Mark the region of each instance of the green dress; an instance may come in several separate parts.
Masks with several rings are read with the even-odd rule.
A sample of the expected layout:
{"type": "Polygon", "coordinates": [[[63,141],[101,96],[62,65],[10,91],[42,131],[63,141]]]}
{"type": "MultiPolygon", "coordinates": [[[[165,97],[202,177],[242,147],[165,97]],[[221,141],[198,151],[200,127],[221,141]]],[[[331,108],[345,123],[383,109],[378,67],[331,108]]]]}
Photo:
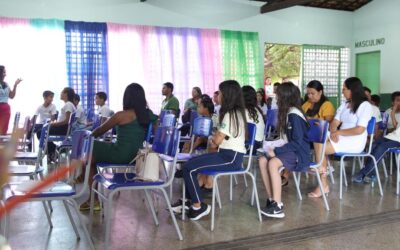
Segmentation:
{"type": "MultiPolygon", "coordinates": [[[[136,155],[139,149],[143,147],[143,143],[145,139],[146,131],[138,122],[136,119],[128,124],[121,125],[117,125],[116,128],[117,137],[115,143],[104,142],[100,141],[94,141],[93,152],[93,157],[96,162],[113,163],[122,164],[129,163],[136,155]]],[[[150,122],[154,123],[157,118],[152,112],[150,115],[150,122]]]]}

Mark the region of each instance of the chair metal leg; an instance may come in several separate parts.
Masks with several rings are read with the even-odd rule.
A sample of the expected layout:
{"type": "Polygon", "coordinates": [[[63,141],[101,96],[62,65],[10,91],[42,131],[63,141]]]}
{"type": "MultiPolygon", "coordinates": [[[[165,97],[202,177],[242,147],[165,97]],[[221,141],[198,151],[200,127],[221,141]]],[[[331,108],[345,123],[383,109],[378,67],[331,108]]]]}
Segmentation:
{"type": "Polygon", "coordinates": [[[355,173],[356,159],[356,157],[353,158],[352,171],[352,177],[355,173]]]}
{"type": "MultiPolygon", "coordinates": [[[[216,185],[218,177],[219,176],[215,176],[214,179],[213,187],[212,198],[212,202],[211,207],[212,205],[211,212],[211,231],[215,230],[214,229],[215,206],[215,197],[216,193],[215,193],[217,188],[216,185]]],[[[232,187],[232,183],[231,181],[231,185],[232,187]]],[[[231,177],[232,179],[232,176],[231,177]]]]}
{"type": "MultiPolygon", "coordinates": [[[[385,179],[389,178],[388,177],[388,173],[386,167],[383,168],[385,179]]],[[[392,156],[390,153],[391,164],[392,164],[392,160],[391,157],[392,159],[391,155],[392,156]]],[[[389,167],[391,168],[390,171],[392,171],[392,165],[389,167]]],[[[382,161],[384,161],[383,159],[382,161]]],[[[392,175],[391,173],[390,175],[392,175]]]]}
{"type": "Polygon", "coordinates": [[[378,184],[380,192],[380,195],[383,196],[383,192],[380,179],[379,173],[376,160],[375,157],[374,158],[371,154],[369,157],[372,158],[372,159],[374,163],[375,170],[378,184]]]}
{"type": "Polygon", "coordinates": [[[222,209],[222,205],[220,195],[218,183],[217,182],[215,183],[216,189],[217,200],[219,207],[219,209],[222,209]]]}
{"type": "Polygon", "coordinates": [[[94,250],[95,248],[92,240],[86,225],[82,222],[84,221],[83,218],[82,214],[79,212],[79,208],[78,205],[74,199],[70,200],[75,211],[78,217],[79,221],[80,224],[83,230],[85,236],[89,244],[90,248],[94,250]]]}
{"type": "MultiPolygon", "coordinates": [[[[232,181],[233,176],[236,182],[236,176],[234,176],[230,175],[230,201],[232,201],[233,197],[233,195],[232,192],[233,194],[232,181]]],[[[236,183],[237,185],[237,182],[236,183]]]]}
{"type": "Polygon", "coordinates": [[[163,193],[165,199],[167,204],[168,209],[170,213],[170,215],[172,219],[177,233],[179,238],[179,240],[183,240],[183,238],[180,230],[178,225],[174,214],[172,210],[171,205],[166,192],[163,188],[160,188],[162,193],[163,193]]]}
{"type": "Polygon", "coordinates": [[[159,224],[157,216],[155,212],[154,205],[152,199],[149,194],[147,190],[144,190],[146,199],[151,211],[155,225],[158,226],[159,224]]]}
{"type": "Polygon", "coordinates": [[[249,172],[247,174],[249,175],[253,183],[253,186],[254,194],[256,202],[257,210],[259,221],[262,221],[261,211],[259,202],[257,188],[256,184],[256,180],[254,176],[249,172]]]}
{"type": "Polygon", "coordinates": [[[327,164],[328,166],[327,167],[328,169],[331,182],[333,184],[335,183],[332,169],[333,168],[328,158],[327,163],[329,164],[327,164]]]}
{"type": "Polygon", "coordinates": [[[315,175],[317,176],[317,178],[320,189],[324,202],[327,212],[328,211],[330,210],[329,205],[327,200],[326,195],[324,191],[324,189],[322,185],[321,179],[319,174],[315,175]]]}
{"type": "Polygon", "coordinates": [[[340,201],[342,199],[343,187],[343,174],[344,162],[342,157],[341,156],[340,163],[340,184],[339,182],[340,186],[340,193],[339,197],[340,201]]]}
{"type": "Polygon", "coordinates": [[[245,186],[247,189],[248,185],[246,177],[246,174],[243,174],[245,186]]]}
{"type": "Polygon", "coordinates": [[[172,200],[173,196],[173,185],[170,185],[169,195],[169,199],[172,200]]]}
{"type": "Polygon", "coordinates": [[[397,173],[396,184],[396,194],[399,195],[399,187],[400,175],[399,171],[400,167],[400,154],[396,154],[395,159],[396,157],[396,165],[397,171],[396,175],[397,173]]]}
{"type": "MultiPolygon", "coordinates": [[[[389,154],[390,160],[390,175],[392,175],[393,171],[393,161],[392,157],[393,159],[393,154],[391,153],[389,154]]],[[[396,157],[395,155],[395,159],[396,161],[396,157]]]]}
{"type": "Polygon", "coordinates": [[[348,185],[346,172],[346,168],[344,160],[344,159],[343,157],[343,162],[341,163],[343,166],[343,173],[344,183],[347,188],[348,185]]]}
{"type": "MultiPolygon", "coordinates": [[[[299,184],[300,174],[299,176],[299,180],[298,177],[295,175],[298,173],[294,172],[293,171],[293,176],[297,192],[299,200],[302,200],[302,196],[300,190],[299,184]]],[[[317,174],[318,176],[318,173],[317,174]]]]}
{"type": "Polygon", "coordinates": [[[77,229],[76,225],[72,216],[70,210],[66,201],[64,200],[62,201],[67,213],[69,219],[74,231],[76,235],[77,239],[80,239],[80,236],[77,229]]]}
{"type": "Polygon", "coordinates": [[[109,196],[106,202],[105,203],[105,214],[106,226],[104,243],[105,249],[108,249],[110,244],[110,240],[111,224],[112,208],[113,196],[113,192],[115,191],[112,191],[109,195],[109,196]]]}
{"type": "Polygon", "coordinates": [[[42,201],[43,206],[45,211],[46,217],[50,228],[53,228],[53,224],[52,223],[50,214],[45,201],[42,201]]]}
{"type": "Polygon", "coordinates": [[[186,196],[185,183],[186,182],[182,181],[182,203],[183,201],[182,213],[181,218],[182,216],[182,220],[185,220],[185,211],[184,209],[185,205],[184,205],[186,201],[186,196]]]}
{"type": "MultiPolygon", "coordinates": [[[[96,189],[97,183],[95,180],[92,184],[90,198],[90,205],[89,222],[89,228],[90,234],[92,231],[93,220],[94,210],[94,196],[96,195],[95,191],[96,189]]],[[[99,195],[99,200],[101,199],[99,195]]]]}
{"type": "Polygon", "coordinates": [[[235,185],[238,185],[238,182],[236,176],[235,175],[233,176],[235,183],[235,185]]]}

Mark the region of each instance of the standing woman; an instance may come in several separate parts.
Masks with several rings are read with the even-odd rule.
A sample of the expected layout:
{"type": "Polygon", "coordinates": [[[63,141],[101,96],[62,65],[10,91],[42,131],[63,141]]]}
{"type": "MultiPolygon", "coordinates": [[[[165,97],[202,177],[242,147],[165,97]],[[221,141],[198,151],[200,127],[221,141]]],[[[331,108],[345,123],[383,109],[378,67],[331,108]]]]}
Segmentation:
{"type": "MultiPolygon", "coordinates": [[[[360,153],[365,147],[367,140],[367,131],[366,129],[372,116],[372,108],[365,94],[361,80],[356,77],[350,77],[344,81],[342,92],[346,100],[338,109],[334,118],[330,125],[330,134],[326,146],[325,156],[321,168],[321,179],[325,193],[329,193],[329,186],[327,182],[327,161],[326,157],[337,152],[356,153],[360,153]]],[[[322,196],[321,192],[319,187],[316,187],[313,192],[309,193],[308,196],[314,198],[318,198],[322,196]]],[[[315,148],[317,157],[320,154],[320,148],[315,148]]],[[[319,162],[320,158],[315,161],[319,162]]]]}
{"type": "Polygon", "coordinates": [[[303,111],[308,119],[314,118],[321,119],[331,122],[333,120],[335,113],[335,109],[333,105],[324,94],[323,86],[320,81],[316,80],[311,80],[307,85],[307,89],[306,102],[302,106],[303,111]]]}
{"type": "Polygon", "coordinates": [[[2,135],[6,134],[8,130],[8,126],[11,112],[10,111],[10,107],[8,103],[9,98],[13,99],[16,95],[16,91],[18,84],[23,80],[19,77],[15,82],[13,89],[11,90],[9,86],[4,80],[6,76],[6,71],[4,66],[0,65],[0,135],[2,135]]]}

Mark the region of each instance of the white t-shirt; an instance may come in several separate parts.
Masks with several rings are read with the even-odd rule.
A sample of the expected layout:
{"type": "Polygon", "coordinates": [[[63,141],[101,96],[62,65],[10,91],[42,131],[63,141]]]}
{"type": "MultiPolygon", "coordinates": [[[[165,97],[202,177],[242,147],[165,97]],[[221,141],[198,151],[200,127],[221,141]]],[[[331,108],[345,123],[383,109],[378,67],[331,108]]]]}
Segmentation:
{"type": "Polygon", "coordinates": [[[265,104],[262,106],[259,105],[259,108],[263,111],[263,115],[266,115],[268,110],[268,106],[265,104]]]}
{"type": "Polygon", "coordinates": [[[231,123],[230,118],[230,114],[226,113],[219,127],[219,131],[229,137],[228,139],[225,138],[219,146],[219,148],[232,150],[238,152],[242,153],[246,153],[245,142],[245,126],[247,126],[244,121],[240,113],[237,114],[237,115],[239,119],[239,127],[235,129],[235,123],[231,123]],[[236,131],[236,129],[238,129],[238,134],[236,131]],[[233,136],[237,134],[237,137],[233,136]]]}
{"type": "Polygon", "coordinates": [[[376,119],[376,123],[381,122],[382,120],[381,113],[378,107],[374,105],[371,105],[372,109],[372,117],[375,117],[376,119]]]}
{"type": "MultiPolygon", "coordinates": [[[[364,101],[359,107],[354,114],[349,107],[349,103],[345,102],[337,109],[336,114],[334,119],[342,122],[340,129],[347,129],[356,127],[361,126],[367,128],[370,120],[372,116],[372,105],[368,101],[364,101]]],[[[346,136],[339,136],[339,139],[337,143],[331,142],[336,152],[347,152],[351,153],[356,152],[361,152],[364,148],[366,144],[368,134],[366,129],[362,134],[358,135],[346,136]]]]}
{"type": "Polygon", "coordinates": [[[75,116],[77,120],[78,123],[81,124],[86,124],[86,115],[81,105],[78,104],[77,108],[76,106],[76,112],[75,116]]]}
{"type": "Polygon", "coordinates": [[[69,101],[68,100],[62,108],[60,114],[58,118],[58,121],[62,121],[66,119],[66,113],[69,112],[72,114],[72,113],[76,111],[76,109],[73,103],[69,101]]]}
{"type": "Polygon", "coordinates": [[[385,136],[385,138],[395,141],[399,142],[400,144],[400,126],[398,126],[394,131],[385,136]]]}
{"type": "Polygon", "coordinates": [[[218,116],[221,106],[222,105],[217,104],[219,105],[215,105],[214,107],[214,111],[218,116]]]}
{"type": "Polygon", "coordinates": [[[50,104],[50,105],[46,107],[42,104],[37,109],[35,113],[38,117],[37,125],[38,124],[44,124],[46,121],[47,120],[52,118],[52,116],[56,115],[57,112],[56,107],[54,104],[50,104]]]}
{"type": "Polygon", "coordinates": [[[105,117],[109,117],[111,116],[111,112],[110,108],[106,105],[102,105],[104,106],[99,106],[98,113],[98,115],[105,117]]]}
{"type": "MultiPolygon", "coordinates": [[[[387,123],[387,127],[388,129],[392,129],[394,128],[391,116],[392,108],[390,108],[385,111],[385,116],[388,117],[387,123]]],[[[399,125],[400,125],[400,112],[396,113],[395,114],[395,118],[399,125]]]]}
{"type": "Polygon", "coordinates": [[[256,126],[256,133],[255,140],[258,141],[262,142],[263,140],[265,129],[265,124],[261,113],[257,110],[258,119],[258,123],[257,123],[253,120],[251,118],[247,109],[246,110],[246,116],[247,122],[252,123],[254,123],[256,126]]]}

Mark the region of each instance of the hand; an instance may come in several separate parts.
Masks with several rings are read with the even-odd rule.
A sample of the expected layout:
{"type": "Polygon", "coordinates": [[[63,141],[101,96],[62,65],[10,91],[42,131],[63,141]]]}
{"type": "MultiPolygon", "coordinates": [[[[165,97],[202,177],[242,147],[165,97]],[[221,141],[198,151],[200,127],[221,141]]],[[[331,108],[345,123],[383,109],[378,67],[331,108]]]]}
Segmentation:
{"type": "Polygon", "coordinates": [[[22,83],[22,78],[18,78],[15,82],[16,87],[21,81],[22,83]]]}
{"type": "Polygon", "coordinates": [[[330,134],[330,138],[333,142],[337,143],[339,139],[339,131],[334,131],[336,132],[331,132],[330,134]]]}

